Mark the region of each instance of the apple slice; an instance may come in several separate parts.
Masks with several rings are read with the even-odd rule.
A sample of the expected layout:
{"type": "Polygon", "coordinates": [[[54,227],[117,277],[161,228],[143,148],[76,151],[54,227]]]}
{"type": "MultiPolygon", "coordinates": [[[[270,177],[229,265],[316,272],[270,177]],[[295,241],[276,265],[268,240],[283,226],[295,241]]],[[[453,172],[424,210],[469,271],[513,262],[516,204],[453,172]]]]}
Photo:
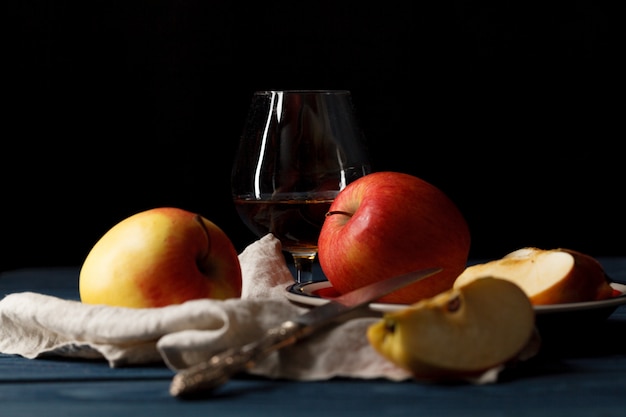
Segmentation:
{"type": "Polygon", "coordinates": [[[531,247],[526,247],[512,252],[500,259],[467,267],[463,273],[455,280],[454,286],[462,286],[473,280],[486,277],[494,277],[512,281],[521,287],[530,299],[533,305],[541,305],[603,300],[612,297],[614,292],[600,263],[591,256],[569,249],[554,249],[548,250],[531,247]]]}
{"type": "Polygon", "coordinates": [[[533,338],[535,321],[534,310],[527,296],[518,286],[509,281],[491,278],[472,281],[464,286],[450,289],[431,298],[422,300],[404,309],[384,314],[382,320],[371,325],[367,331],[368,340],[375,350],[392,362],[412,373],[416,379],[429,380],[452,380],[475,376],[516,358],[533,338]]]}

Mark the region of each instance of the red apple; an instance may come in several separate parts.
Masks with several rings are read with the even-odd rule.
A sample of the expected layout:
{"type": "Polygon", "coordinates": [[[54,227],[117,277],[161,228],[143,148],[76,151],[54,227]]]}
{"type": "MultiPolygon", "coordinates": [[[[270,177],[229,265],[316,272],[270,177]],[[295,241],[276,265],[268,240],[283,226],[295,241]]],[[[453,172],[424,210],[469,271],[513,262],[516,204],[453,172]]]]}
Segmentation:
{"type": "Polygon", "coordinates": [[[442,267],[444,271],[381,298],[381,302],[409,304],[435,295],[452,287],[454,280],[466,267],[470,245],[470,234],[468,224],[458,208],[445,193],[431,184],[415,176],[397,172],[374,172],[351,183],[339,193],[331,206],[323,225],[318,241],[320,266],[337,293],[345,293],[373,282],[418,269],[430,267],[442,267]]]}
{"type": "Polygon", "coordinates": [[[82,265],[79,278],[79,289],[81,301],[88,304],[102,304],[137,308],[156,307],[180,303],[193,299],[205,298],[220,299],[241,297],[242,282],[241,269],[237,253],[230,239],[216,224],[197,214],[179,208],[163,207],[144,211],[126,218],[108,230],[92,248],[82,265]]]}

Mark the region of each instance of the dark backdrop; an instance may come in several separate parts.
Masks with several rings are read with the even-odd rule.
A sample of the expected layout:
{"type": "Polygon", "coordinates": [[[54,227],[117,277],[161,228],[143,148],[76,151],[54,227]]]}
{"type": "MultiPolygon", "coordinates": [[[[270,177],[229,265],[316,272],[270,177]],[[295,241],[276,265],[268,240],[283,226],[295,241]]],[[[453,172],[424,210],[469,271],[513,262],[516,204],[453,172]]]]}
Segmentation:
{"type": "Polygon", "coordinates": [[[445,191],[464,212],[473,233],[471,257],[499,257],[522,246],[569,247],[597,255],[626,255],[623,195],[625,175],[620,143],[624,140],[623,67],[618,67],[624,50],[620,2],[599,1],[527,2],[458,1],[434,2],[387,1],[380,3],[349,1],[285,2],[185,1],[8,1],[8,23],[3,43],[4,91],[1,176],[2,218],[0,268],[46,265],[79,265],[95,241],[114,224],[137,211],[167,204],[199,212],[224,228],[240,251],[254,239],[240,222],[230,201],[229,168],[251,95],[257,89],[334,88],[351,90],[373,157],[374,169],[401,171],[420,176],[445,191]]]}

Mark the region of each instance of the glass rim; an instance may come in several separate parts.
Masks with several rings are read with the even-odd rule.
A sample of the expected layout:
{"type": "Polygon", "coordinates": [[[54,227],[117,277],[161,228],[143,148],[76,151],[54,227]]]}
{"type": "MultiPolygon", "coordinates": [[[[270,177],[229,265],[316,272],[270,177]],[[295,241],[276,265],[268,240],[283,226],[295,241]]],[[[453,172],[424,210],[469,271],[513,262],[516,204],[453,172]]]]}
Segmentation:
{"type": "Polygon", "coordinates": [[[335,94],[351,94],[350,90],[340,89],[286,89],[282,90],[278,89],[276,90],[258,90],[253,93],[256,95],[267,95],[280,93],[281,94],[335,94]]]}

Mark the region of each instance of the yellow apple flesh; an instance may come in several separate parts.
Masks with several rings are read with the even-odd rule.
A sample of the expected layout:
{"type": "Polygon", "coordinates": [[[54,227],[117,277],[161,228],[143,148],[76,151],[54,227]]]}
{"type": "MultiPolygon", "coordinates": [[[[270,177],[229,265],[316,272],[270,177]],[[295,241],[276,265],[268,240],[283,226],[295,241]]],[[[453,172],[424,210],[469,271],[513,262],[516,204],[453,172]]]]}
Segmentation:
{"type": "Polygon", "coordinates": [[[404,309],[384,314],[381,320],[371,325],[367,331],[368,340],[375,350],[392,362],[412,373],[416,379],[435,381],[453,380],[477,375],[513,359],[526,347],[534,333],[535,317],[533,307],[523,291],[517,285],[505,280],[487,278],[470,282],[465,286],[450,289],[431,298],[420,301],[404,309]]]}
{"type": "Polygon", "coordinates": [[[121,221],[105,233],[96,243],[87,256],[80,270],[79,289],[81,301],[88,304],[100,304],[138,308],[155,307],[181,303],[189,300],[202,298],[223,299],[241,297],[241,269],[236,251],[230,239],[216,224],[197,214],[179,208],[161,207],[140,212],[121,221]]]}
{"type": "Polygon", "coordinates": [[[531,247],[516,250],[499,259],[490,262],[469,266],[455,281],[454,286],[461,286],[466,284],[470,281],[486,277],[495,277],[512,281],[522,288],[530,299],[533,305],[541,305],[603,300],[613,296],[613,290],[601,265],[597,260],[590,256],[579,252],[567,249],[555,249],[547,250],[531,247]]]}

